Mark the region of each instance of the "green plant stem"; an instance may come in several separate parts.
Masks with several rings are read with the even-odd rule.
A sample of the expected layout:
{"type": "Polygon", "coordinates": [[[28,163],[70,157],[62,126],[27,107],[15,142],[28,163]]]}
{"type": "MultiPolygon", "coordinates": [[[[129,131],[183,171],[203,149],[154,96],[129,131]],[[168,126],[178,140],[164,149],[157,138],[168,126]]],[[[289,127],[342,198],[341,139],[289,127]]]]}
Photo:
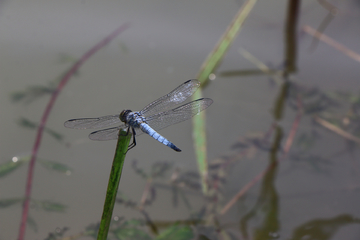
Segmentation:
{"type": "Polygon", "coordinates": [[[289,90],[290,83],[288,81],[284,81],[281,86],[279,94],[275,102],[275,104],[273,112],[274,119],[277,121],[279,121],[282,119],[285,109],[286,98],[288,94],[289,90]]]}
{"type": "Polygon", "coordinates": [[[120,130],[115,155],[114,157],[110,175],[108,185],[103,211],[98,234],[97,239],[100,240],[106,240],[109,229],[110,223],[112,218],[112,214],[117,194],[117,192],[120,181],[122,170],[124,164],[125,158],[130,140],[132,136],[129,132],[126,136],[126,131],[120,130]]]}
{"type": "MultiPolygon", "coordinates": [[[[241,27],[251,11],[255,4],[257,0],[247,0],[243,5],[231,22],[217,44],[202,65],[198,74],[197,79],[201,82],[202,86],[205,86],[209,79],[209,75],[215,71],[222,59],[225,55],[231,44],[241,29],[241,27]]],[[[207,184],[208,166],[206,152],[206,145],[205,122],[205,114],[206,113],[202,112],[193,118],[193,133],[194,145],[198,166],[199,172],[201,179],[202,190],[205,195],[207,195],[208,189],[207,184]]],[[[192,99],[194,100],[198,99],[202,97],[202,93],[201,88],[193,94],[192,99]]]]}
{"type": "Polygon", "coordinates": [[[289,0],[288,2],[288,6],[287,17],[285,27],[285,65],[286,63],[285,71],[286,75],[295,72],[297,69],[296,60],[297,62],[297,27],[299,12],[300,10],[301,0],[289,0]]]}

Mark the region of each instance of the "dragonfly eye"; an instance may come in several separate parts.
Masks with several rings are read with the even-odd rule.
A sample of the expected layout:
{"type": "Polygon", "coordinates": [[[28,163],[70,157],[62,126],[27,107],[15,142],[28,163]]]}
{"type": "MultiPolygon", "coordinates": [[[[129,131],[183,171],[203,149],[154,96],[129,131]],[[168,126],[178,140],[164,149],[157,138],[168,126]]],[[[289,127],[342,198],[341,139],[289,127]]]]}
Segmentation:
{"type": "Polygon", "coordinates": [[[126,119],[128,115],[128,114],[132,112],[131,110],[123,110],[120,114],[120,116],[119,117],[122,122],[126,123],[126,119]]]}

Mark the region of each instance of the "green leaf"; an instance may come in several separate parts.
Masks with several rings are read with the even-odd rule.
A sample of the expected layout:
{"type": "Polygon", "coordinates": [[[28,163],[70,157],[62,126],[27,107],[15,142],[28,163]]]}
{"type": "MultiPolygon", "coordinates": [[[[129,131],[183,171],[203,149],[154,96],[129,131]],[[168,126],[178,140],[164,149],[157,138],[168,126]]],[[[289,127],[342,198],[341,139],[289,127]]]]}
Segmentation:
{"type": "Polygon", "coordinates": [[[129,52],[129,48],[127,46],[124,42],[120,41],[118,45],[121,51],[125,54],[127,54],[129,52]]]}
{"type": "Polygon", "coordinates": [[[149,178],[148,174],[142,169],[143,168],[138,167],[137,162],[136,160],[133,160],[131,164],[132,168],[133,168],[134,172],[140,176],[145,179],[149,178]]]}
{"type": "Polygon", "coordinates": [[[23,100],[26,96],[26,93],[24,92],[17,91],[19,92],[13,92],[10,96],[11,101],[14,102],[19,102],[23,100]]]}
{"type": "Polygon", "coordinates": [[[0,200],[0,208],[6,208],[13,205],[20,203],[24,202],[23,201],[23,198],[14,198],[10,199],[6,199],[0,200]]]}
{"type": "Polygon", "coordinates": [[[22,127],[32,129],[36,129],[38,126],[38,124],[34,122],[33,122],[28,119],[24,117],[20,117],[22,118],[18,119],[17,123],[22,127]]]}
{"type": "Polygon", "coordinates": [[[41,209],[48,212],[65,212],[65,210],[67,207],[67,206],[62,204],[46,200],[44,201],[33,201],[38,204],[41,209]]]}
{"type": "Polygon", "coordinates": [[[189,226],[180,226],[174,225],[161,232],[161,234],[154,239],[156,240],[170,240],[168,239],[175,240],[189,240],[194,238],[194,234],[192,230],[189,226]]]}
{"type": "Polygon", "coordinates": [[[41,165],[49,170],[51,170],[66,174],[66,175],[70,175],[71,173],[71,168],[70,168],[66,165],[58,162],[41,159],[38,159],[38,161],[41,165]]]}
{"type": "Polygon", "coordinates": [[[142,226],[144,225],[144,221],[136,219],[132,219],[130,220],[126,220],[128,221],[124,222],[122,226],[131,227],[142,226]]]}
{"type": "Polygon", "coordinates": [[[83,236],[87,236],[87,233],[84,232],[79,234],[75,237],[74,238],[70,237],[71,238],[66,238],[64,237],[65,233],[70,229],[67,227],[59,228],[59,227],[54,230],[55,231],[50,232],[46,238],[43,240],[50,240],[67,239],[78,239],[82,237],[83,236]]]}
{"type": "Polygon", "coordinates": [[[151,240],[151,238],[145,231],[135,228],[119,228],[113,232],[117,239],[122,240],[151,240]]]}
{"type": "Polygon", "coordinates": [[[76,62],[77,60],[78,62],[78,59],[66,53],[60,53],[58,56],[58,58],[56,62],[60,64],[68,63],[72,63],[72,64],[76,62]]]}
{"type": "Polygon", "coordinates": [[[22,165],[23,161],[18,161],[20,160],[15,161],[11,160],[1,164],[0,167],[0,177],[3,177],[19,168],[22,165]]]}
{"type": "Polygon", "coordinates": [[[303,150],[308,150],[312,148],[315,144],[317,139],[317,136],[314,134],[312,134],[302,133],[298,138],[296,142],[299,147],[303,150]]]}
{"type": "Polygon", "coordinates": [[[43,129],[51,136],[57,140],[59,141],[63,141],[64,137],[63,135],[51,129],[47,128],[43,129]]]}
{"type": "Polygon", "coordinates": [[[38,232],[38,227],[36,221],[29,215],[28,214],[27,222],[28,226],[36,233],[38,232]]]}
{"type": "Polygon", "coordinates": [[[26,104],[28,104],[33,101],[40,97],[44,96],[44,95],[53,93],[55,89],[55,88],[39,85],[28,86],[25,90],[21,91],[19,91],[12,93],[10,97],[12,102],[14,102],[16,103],[21,101],[26,104]]]}
{"type": "MultiPolygon", "coordinates": [[[[37,129],[39,125],[37,122],[35,122],[23,117],[21,117],[17,122],[19,126],[30,129],[37,129]]],[[[46,127],[45,129],[44,127],[44,131],[57,140],[61,142],[64,138],[63,135],[57,132],[56,131],[46,127]]]]}
{"type": "Polygon", "coordinates": [[[166,174],[166,172],[172,168],[172,164],[167,162],[157,162],[152,165],[151,174],[150,174],[153,178],[162,177],[166,174]]]}
{"type": "Polygon", "coordinates": [[[96,239],[98,231],[99,231],[99,227],[100,223],[95,223],[97,224],[89,224],[85,229],[85,233],[84,235],[92,237],[94,239],[96,239]]]}

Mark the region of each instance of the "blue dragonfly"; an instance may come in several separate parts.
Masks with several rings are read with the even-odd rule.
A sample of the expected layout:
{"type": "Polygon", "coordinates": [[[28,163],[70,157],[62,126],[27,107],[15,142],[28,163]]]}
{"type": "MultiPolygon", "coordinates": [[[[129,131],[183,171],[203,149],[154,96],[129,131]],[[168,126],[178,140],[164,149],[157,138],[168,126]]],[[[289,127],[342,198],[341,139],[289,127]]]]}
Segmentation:
{"type": "Polygon", "coordinates": [[[176,88],[168,94],[152,102],[140,111],[123,110],[120,114],[115,115],[111,115],[95,118],[88,118],[72,119],[65,122],[64,126],[69,128],[78,129],[94,129],[107,127],[122,122],[121,126],[101,130],[90,133],[89,138],[93,140],[103,141],[108,140],[114,140],[118,139],[120,129],[127,129],[127,135],[131,131],[133,136],[133,140],[128,149],[129,150],[136,146],[136,142],[135,135],[141,135],[142,133],[146,133],[158,141],[178,152],[182,151],[168,140],[156,131],[169,126],[189,119],[202,111],[208,107],[213,103],[213,100],[209,98],[201,98],[175,108],[174,107],[189,98],[200,86],[200,82],[195,79],[187,81],[176,88]]]}

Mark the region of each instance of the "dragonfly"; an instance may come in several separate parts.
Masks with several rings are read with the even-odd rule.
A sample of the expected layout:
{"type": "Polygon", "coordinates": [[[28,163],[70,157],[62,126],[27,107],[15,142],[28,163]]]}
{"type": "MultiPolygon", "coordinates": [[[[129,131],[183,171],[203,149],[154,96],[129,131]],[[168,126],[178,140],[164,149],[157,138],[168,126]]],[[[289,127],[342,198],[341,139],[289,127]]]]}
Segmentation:
{"type": "Polygon", "coordinates": [[[83,118],[67,120],[64,124],[65,127],[75,129],[91,129],[104,128],[116,124],[123,123],[119,126],[105,129],[90,133],[89,138],[92,140],[102,141],[111,140],[115,140],[119,138],[119,133],[121,129],[127,129],[127,134],[132,133],[133,137],[133,142],[128,146],[128,151],[136,146],[136,138],[134,137],[145,133],[161,143],[180,153],[182,151],[168,140],[157,132],[159,130],[178,123],[182,122],[191,118],[207,108],[213,103],[213,100],[209,98],[201,98],[182,105],[177,107],[175,106],[180,104],[190,97],[200,86],[200,82],[195,79],[191,79],[182,84],[169,93],[152,102],[140,111],[123,110],[120,114],[106,116],[95,118],[83,118]]]}

